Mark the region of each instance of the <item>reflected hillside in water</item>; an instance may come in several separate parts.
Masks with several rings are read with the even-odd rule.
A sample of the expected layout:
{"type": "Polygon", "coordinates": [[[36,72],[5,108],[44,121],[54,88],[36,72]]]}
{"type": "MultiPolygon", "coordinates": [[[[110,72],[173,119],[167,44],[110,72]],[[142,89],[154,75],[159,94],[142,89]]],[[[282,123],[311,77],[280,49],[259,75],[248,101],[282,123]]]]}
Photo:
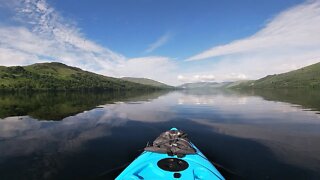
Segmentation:
{"type": "Polygon", "coordinates": [[[197,103],[209,103],[204,101],[211,100],[205,97],[208,96],[215,96],[220,95],[218,96],[238,97],[238,98],[251,96],[255,96],[263,98],[265,100],[269,101],[289,103],[293,106],[297,106],[304,110],[320,112],[320,91],[316,89],[250,89],[244,90],[222,89],[203,89],[199,90],[187,90],[181,91],[185,94],[196,96],[200,102],[202,96],[202,102],[197,103]]]}
{"type": "Polygon", "coordinates": [[[0,93],[0,118],[3,118],[15,116],[30,116],[36,119],[43,120],[60,120],[67,117],[77,114],[81,112],[93,109],[100,105],[111,104],[115,102],[140,101],[147,101],[152,100],[169,92],[167,91],[153,91],[147,92],[128,91],[124,92],[117,92],[95,93],[74,93],[76,92],[68,93],[34,93],[30,94],[26,93],[0,93]]]}
{"type": "Polygon", "coordinates": [[[266,100],[270,101],[274,101],[290,103],[290,104],[295,105],[301,106],[301,108],[307,110],[320,112],[320,91],[316,89],[269,89],[265,90],[261,89],[255,89],[253,90],[247,90],[235,91],[233,92],[238,93],[244,95],[255,96],[259,96],[266,100]]]}

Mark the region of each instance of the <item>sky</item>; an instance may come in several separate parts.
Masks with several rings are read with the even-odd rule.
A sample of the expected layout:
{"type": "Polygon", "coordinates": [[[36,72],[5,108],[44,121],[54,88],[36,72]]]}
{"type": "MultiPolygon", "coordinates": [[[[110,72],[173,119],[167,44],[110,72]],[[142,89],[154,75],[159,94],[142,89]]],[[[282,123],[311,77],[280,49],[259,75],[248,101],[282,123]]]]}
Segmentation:
{"type": "Polygon", "coordinates": [[[134,0],[0,0],[0,65],[6,66],[25,65],[44,62],[59,62],[108,76],[117,77],[140,77],[154,79],[172,85],[177,85],[189,82],[201,82],[205,81],[216,82],[244,80],[261,78],[267,75],[286,72],[312,64],[320,61],[320,0],[241,0],[237,1],[229,0],[134,0]]]}

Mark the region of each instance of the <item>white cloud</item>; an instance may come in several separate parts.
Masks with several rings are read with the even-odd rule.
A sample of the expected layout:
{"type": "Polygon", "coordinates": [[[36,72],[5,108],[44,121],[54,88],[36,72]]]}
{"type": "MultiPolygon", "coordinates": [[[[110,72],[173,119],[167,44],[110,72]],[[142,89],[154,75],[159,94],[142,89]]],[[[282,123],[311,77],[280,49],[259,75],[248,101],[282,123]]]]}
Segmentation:
{"type": "MultiPolygon", "coordinates": [[[[48,60],[41,57],[48,57],[53,60],[60,61],[72,65],[92,67],[110,66],[114,63],[125,60],[123,56],[97,44],[85,38],[71,21],[70,22],[64,19],[52,8],[43,0],[27,0],[23,1],[17,0],[14,7],[11,8],[15,10],[15,18],[21,22],[20,26],[6,26],[2,25],[0,28],[0,49],[10,49],[17,54],[21,55],[21,59],[25,60],[23,64],[27,64],[33,62],[38,62],[39,59],[48,60]],[[29,56],[39,57],[36,59],[29,59],[29,56]],[[105,63],[111,61],[107,64],[105,63]]],[[[0,62],[7,61],[6,57],[2,57],[0,62]]]]}
{"type": "Polygon", "coordinates": [[[172,77],[176,77],[175,72],[177,66],[171,59],[166,57],[151,56],[149,57],[143,57],[128,59],[128,60],[118,64],[115,68],[115,72],[116,76],[121,76],[126,77],[124,76],[135,77],[146,77],[152,79],[157,79],[164,82],[171,84],[176,84],[177,80],[172,77]]]}
{"type": "Polygon", "coordinates": [[[243,80],[247,79],[246,75],[242,74],[233,73],[227,74],[217,74],[219,75],[210,74],[210,72],[205,72],[201,74],[197,74],[191,73],[192,74],[187,74],[181,75],[183,74],[178,75],[177,78],[181,83],[200,82],[215,82],[228,81],[232,81],[243,80]]]}
{"type": "Polygon", "coordinates": [[[153,43],[149,45],[149,47],[144,51],[147,53],[153,52],[153,51],[167,43],[171,37],[171,34],[169,33],[167,33],[163,35],[153,43]]]}
{"type": "Polygon", "coordinates": [[[250,37],[238,40],[225,45],[217,46],[193,56],[187,59],[187,61],[194,61],[212,58],[219,57],[219,61],[210,66],[210,71],[217,75],[236,73],[237,74],[243,74],[249,78],[259,78],[268,74],[281,73],[295,69],[320,61],[320,22],[320,0],[307,2],[289,9],[276,16],[261,30],[250,37]]]}
{"type": "MultiPolygon", "coordinates": [[[[114,76],[118,77],[125,76],[133,76],[151,78],[168,83],[173,82],[169,75],[175,66],[171,59],[162,57],[148,57],[129,59],[124,56],[94,42],[85,37],[73,21],[64,18],[44,0],[13,0],[9,3],[2,3],[1,8],[9,9],[14,13],[13,22],[14,25],[0,24],[0,64],[9,66],[16,65],[24,65],[41,62],[50,61],[58,61],[73,66],[79,67],[83,69],[99,73],[109,76],[114,76]]],[[[152,47],[154,48],[160,47],[169,38],[169,34],[161,38],[159,42],[152,47]]]]}
{"type": "Polygon", "coordinates": [[[180,82],[209,82],[214,81],[216,80],[214,75],[210,74],[200,75],[197,74],[195,75],[188,76],[184,75],[178,75],[178,77],[177,77],[180,82]]]}

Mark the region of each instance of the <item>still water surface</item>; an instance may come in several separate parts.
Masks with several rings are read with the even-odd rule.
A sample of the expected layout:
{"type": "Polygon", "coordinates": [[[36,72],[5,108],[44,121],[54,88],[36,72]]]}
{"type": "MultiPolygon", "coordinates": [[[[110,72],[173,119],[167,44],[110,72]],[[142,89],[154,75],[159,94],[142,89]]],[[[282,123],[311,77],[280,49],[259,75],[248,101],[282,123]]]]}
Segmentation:
{"type": "Polygon", "coordinates": [[[139,155],[147,142],[151,142],[163,131],[176,127],[188,133],[191,140],[218,168],[227,179],[320,179],[320,93],[310,91],[261,91],[251,92],[213,91],[176,91],[170,92],[103,94],[83,94],[79,93],[67,94],[0,94],[0,171],[1,179],[114,179],[121,171],[125,165],[139,155]]]}

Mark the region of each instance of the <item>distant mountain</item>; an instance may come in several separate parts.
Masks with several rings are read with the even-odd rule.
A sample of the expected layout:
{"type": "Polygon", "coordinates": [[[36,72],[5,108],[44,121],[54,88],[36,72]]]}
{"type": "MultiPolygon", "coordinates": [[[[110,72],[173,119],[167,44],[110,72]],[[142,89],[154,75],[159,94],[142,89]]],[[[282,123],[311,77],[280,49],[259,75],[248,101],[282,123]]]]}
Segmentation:
{"type": "Polygon", "coordinates": [[[136,90],[162,89],[159,87],[153,86],[136,83],[120,79],[105,76],[82,70],[78,68],[65,65],[65,64],[54,62],[50,63],[39,63],[27,66],[18,66],[8,67],[0,66],[0,90],[9,90],[13,91],[22,90],[56,90],[60,91],[63,90],[90,91],[92,90],[103,91],[136,90]]]}
{"type": "Polygon", "coordinates": [[[253,81],[249,81],[232,87],[234,88],[243,89],[247,88],[266,89],[290,88],[320,88],[320,63],[318,63],[296,70],[281,74],[269,75],[263,78],[253,81]]]}
{"type": "Polygon", "coordinates": [[[193,83],[186,83],[179,86],[177,87],[184,89],[202,89],[219,88],[224,88],[229,85],[233,83],[234,82],[220,82],[222,83],[214,82],[197,82],[193,83]]]}
{"type": "Polygon", "coordinates": [[[226,86],[223,87],[225,88],[233,88],[241,86],[247,86],[251,85],[254,81],[255,80],[238,80],[240,81],[236,81],[226,85],[226,86]]]}
{"type": "Polygon", "coordinates": [[[166,88],[173,88],[173,87],[163,83],[150,79],[144,78],[140,78],[128,77],[125,77],[121,78],[121,79],[132,82],[141,84],[153,86],[157,87],[166,88]]]}

